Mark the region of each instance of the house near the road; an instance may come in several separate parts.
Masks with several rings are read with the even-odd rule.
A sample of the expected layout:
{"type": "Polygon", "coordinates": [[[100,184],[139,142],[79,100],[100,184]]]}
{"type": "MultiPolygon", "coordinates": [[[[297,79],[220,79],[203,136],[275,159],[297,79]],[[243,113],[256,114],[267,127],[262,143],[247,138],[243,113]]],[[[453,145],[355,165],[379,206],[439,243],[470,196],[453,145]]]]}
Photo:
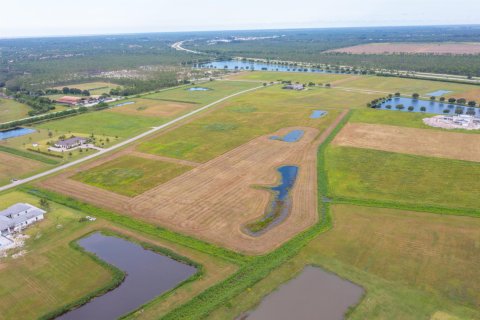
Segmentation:
{"type": "Polygon", "coordinates": [[[80,97],[68,96],[64,96],[60,98],[55,100],[56,102],[60,104],[64,104],[72,106],[74,106],[78,104],[82,101],[82,98],[80,97]]]}
{"type": "Polygon", "coordinates": [[[3,236],[9,235],[13,233],[18,232],[26,228],[30,225],[36,222],[44,219],[44,214],[47,212],[30,204],[24,203],[18,203],[11,206],[4,210],[0,211],[0,235],[3,236]]]}
{"type": "Polygon", "coordinates": [[[71,149],[82,145],[88,142],[88,138],[78,137],[73,137],[71,138],[57,141],[54,145],[54,147],[65,150],[71,149]]]}

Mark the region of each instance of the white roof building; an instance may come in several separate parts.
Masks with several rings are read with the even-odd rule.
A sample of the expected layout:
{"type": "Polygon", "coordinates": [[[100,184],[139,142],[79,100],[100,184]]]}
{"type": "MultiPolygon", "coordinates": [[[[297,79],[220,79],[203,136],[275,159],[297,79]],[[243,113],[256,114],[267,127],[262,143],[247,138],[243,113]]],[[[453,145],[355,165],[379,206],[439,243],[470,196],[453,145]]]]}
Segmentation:
{"type": "Polygon", "coordinates": [[[0,235],[8,235],[14,232],[18,232],[37,221],[45,219],[44,218],[45,211],[34,206],[26,203],[17,203],[0,212],[0,235]]]}

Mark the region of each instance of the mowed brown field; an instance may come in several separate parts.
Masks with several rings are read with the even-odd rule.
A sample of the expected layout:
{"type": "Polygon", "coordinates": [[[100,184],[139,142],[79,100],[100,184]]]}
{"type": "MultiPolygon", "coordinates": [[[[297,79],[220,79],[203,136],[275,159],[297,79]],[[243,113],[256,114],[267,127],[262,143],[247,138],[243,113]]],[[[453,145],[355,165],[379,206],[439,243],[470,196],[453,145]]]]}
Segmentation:
{"type": "Polygon", "coordinates": [[[31,160],[0,152],[0,182],[11,179],[16,178],[22,177],[24,175],[46,167],[43,163],[31,160]]]}
{"type": "MultiPolygon", "coordinates": [[[[41,186],[99,206],[134,216],[138,218],[236,250],[252,254],[262,254],[274,249],[299,232],[314,224],[318,220],[317,205],[316,154],[318,146],[328,135],[347,112],[343,112],[330,127],[321,134],[318,129],[303,127],[286,128],[257,138],[220,156],[200,165],[185,173],[138,196],[131,198],[75,181],[69,178],[77,172],[99,165],[99,162],[90,163],[76,170],[72,170],[41,182],[41,186]],[[293,205],[290,214],[284,222],[258,237],[250,236],[242,230],[245,224],[262,217],[269,206],[272,196],[268,190],[258,188],[258,186],[274,186],[279,183],[280,176],[276,169],[283,165],[299,165],[298,177],[291,192],[293,205]],[[299,141],[292,143],[269,139],[273,135],[281,136],[295,129],[305,130],[304,135],[299,141]]],[[[101,164],[114,158],[119,155],[113,155],[108,158],[101,159],[101,164]]]]}
{"type": "Polygon", "coordinates": [[[369,43],[371,44],[366,44],[342,48],[326,51],[329,52],[338,52],[354,54],[383,54],[406,53],[418,54],[418,53],[443,54],[480,54],[480,43],[369,43]]]}
{"type": "Polygon", "coordinates": [[[480,137],[476,135],[462,133],[438,131],[433,130],[401,127],[397,126],[357,123],[348,123],[334,139],[333,144],[341,146],[354,147],[418,155],[480,162],[480,137]]]}
{"type": "Polygon", "coordinates": [[[453,94],[452,96],[457,99],[462,98],[466,99],[468,101],[475,101],[478,103],[480,103],[480,89],[474,89],[472,90],[466,91],[462,93],[453,94]]]}
{"type": "Polygon", "coordinates": [[[197,104],[191,103],[186,103],[148,99],[137,98],[137,99],[132,100],[133,104],[129,104],[117,107],[110,109],[110,112],[112,112],[138,116],[139,115],[155,117],[171,117],[181,113],[192,109],[197,106],[197,104]]]}

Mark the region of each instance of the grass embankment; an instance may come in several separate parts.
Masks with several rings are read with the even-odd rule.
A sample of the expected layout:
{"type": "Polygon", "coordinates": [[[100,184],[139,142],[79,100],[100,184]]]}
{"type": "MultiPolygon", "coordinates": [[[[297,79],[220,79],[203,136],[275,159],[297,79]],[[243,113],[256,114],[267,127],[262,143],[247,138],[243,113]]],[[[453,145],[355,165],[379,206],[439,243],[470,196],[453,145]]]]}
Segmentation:
{"type": "Polygon", "coordinates": [[[206,82],[179,88],[170,90],[163,91],[144,96],[141,98],[148,99],[161,100],[184,103],[194,103],[204,105],[215,101],[232,94],[245,90],[259,86],[259,84],[255,83],[228,81],[209,81],[211,82],[206,82]],[[188,89],[193,87],[201,87],[211,89],[206,91],[189,91],[188,89]]]}
{"type": "Polygon", "coordinates": [[[477,178],[480,174],[480,165],[475,162],[427,157],[394,153],[365,149],[329,146],[325,156],[325,166],[329,187],[328,195],[339,201],[345,201],[356,200],[355,203],[370,203],[380,206],[420,209],[424,206],[427,212],[438,208],[437,212],[450,208],[450,213],[480,216],[479,206],[480,200],[473,190],[479,190],[480,182],[477,178]]]}
{"type": "Polygon", "coordinates": [[[350,122],[361,123],[391,125],[405,127],[417,128],[434,130],[446,132],[457,132],[475,134],[480,134],[479,130],[445,129],[432,127],[424,124],[423,119],[434,116],[434,114],[395,111],[374,109],[364,107],[364,109],[355,110],[351,118],[350,122]]]}
{"type": "Polygon", "coordinates": [[[126,155],[88,170],[76,174],[72,178],[78,181],[131,197],[138,195],[156,186],[192,169],[191,167],[179,164],[165,162],[126,155]]]}
{"type": "Polygon", "coordinates": [[[55,165],[59,163],[59,162],[54,159],[48,158],[48,157],[37,154],[32,153],[18,149],[16,149],[0,145],[0,152],[4,152],[8,153],[25,158],[31,159],[34,160],[45,163],[46,164],[55,165]]]}
{"type": "Polygon", "coordinates": [[[23,104],[10,99],[0,98],[0,123],[3,123],[20,119],[28,117],[28,112],[32,109],[27,105],[23,104]]]}
{"type": "Polygon", "coordinates": [[[323,130],[337,117],[341,110],[347,107],[362,107],[371,97],[359,94],[344,92],[340,95],[337,91],[326,89],[316,88],[309,91],[295,92],[283,90],[278,86],[274,86],[255,92],[236,97],[225,103],[223,107],[205,115],[176,129],[164,133],[144,142],[138,146],[139,151],[199,162],[205,162],[247,142],[259,136],[272,133],[284,127],[303,126],[316,128],[323,130]],[[310,119],[311,112],[317,109],[329,111],[327,115],[320,119],[310,119]]]}
{"type": "Polygon", "coordinates": [[[293,72],[284,72],[252,71],[246,71],[233,75],[229,76],[230,79],[235,80],[247,80],[263,82],[262,81],[268,82],[275,81],[288,81],[304,83],[313,82],[316,84],[325,84],[340,80],[348,79],[355,77],[352,75],[330,74],[315,73],[293,72]]]}

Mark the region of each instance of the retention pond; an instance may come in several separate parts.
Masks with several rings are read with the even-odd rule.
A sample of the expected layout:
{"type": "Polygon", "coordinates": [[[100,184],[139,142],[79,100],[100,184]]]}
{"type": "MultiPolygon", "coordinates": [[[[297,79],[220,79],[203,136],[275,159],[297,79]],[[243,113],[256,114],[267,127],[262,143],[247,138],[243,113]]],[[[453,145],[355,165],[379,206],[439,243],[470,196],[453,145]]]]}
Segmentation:
{"type": "Polygon", "coordinates": [[[6,139],[13,138],[29,134],[30,134],[36,131],[34,129],[17,127],[18,128],[15,128],[3,131],[0,131],[0,140],[4,140],[6,139]]]}
{"type": "Polygon", "coordinates": [[[453,115],[456,114],[468,114],[474,116],[480,116],[480,108],[475,108],[446,102],[434,101],[430,101],[410,98],[397,97],[386,100],[382,103],[376,107],[377,109],[388,110],[400,111],[407,112],[421,112],[425,113],[453,115]]]}
{"type": "Polygon", "coordinates": [[[104,235],[100,233],[95,233],[78,241],[79,245],[87,251],[96,255],[101,259],[126,273],[126,277],[123,283],[115,289],[99,297],[95,298],[86,304],[59,317],[58,319],[76,320],[93,319],[116,319],[123,315],[136,309],[156,297],[174,288],[196,273],[196,268],[177,261],[171,258],[146,249],[139,245],[117,237],[104,235]]]}
{"type": "Polygon", "coordinates": [[[199,65],[199,67],[203,68],[216,69],[239,70],[246,70],[269,71],[294,72],[304,72],[327,73],[340,73],[333,70],[329,70],[317,68],[314,68],[291,65],[286,65],[270,63],[258,62],[247,61],[239,60],[225,60],[221,61],[214,61],[207,63],[199,65]]]}
{"type": "Polygon", "coordinates": [[[283,136],[271,136],[270,139],[273,140],[278,140],[286,142],[296,142],[300,140],[303,136],[304,135],[304,131],[302,130],[294,130],[292,131],[291,131],[282,137],[283,136]]]}
{"type": "Polygon", "coordinates": [[[273,199],[265,215],[260,220],[250,223],[246,227],[246,232],[253,236],[259,236],[285,220],[291,209],[291,197],[290,192],[294,185],[298,172],[298,166],[283,166],[277,169],[281,176],[281,183],[277,186],[268,188],[274,195],[273,199]]]}
{"type": "Polygon", "coordinates": [[[283,285],[276,291],[265,297],[257,309],[244,316],[243,319],[254,320],[268,320],[272,319],[279,320],[309,320],[313,319],[332,320],[343,320],[345,314],[351,306],[358,304],[364,293],[363,288],[349,281],[343,279],[318,267],[307,266],[299,276],[283,285]]]}

